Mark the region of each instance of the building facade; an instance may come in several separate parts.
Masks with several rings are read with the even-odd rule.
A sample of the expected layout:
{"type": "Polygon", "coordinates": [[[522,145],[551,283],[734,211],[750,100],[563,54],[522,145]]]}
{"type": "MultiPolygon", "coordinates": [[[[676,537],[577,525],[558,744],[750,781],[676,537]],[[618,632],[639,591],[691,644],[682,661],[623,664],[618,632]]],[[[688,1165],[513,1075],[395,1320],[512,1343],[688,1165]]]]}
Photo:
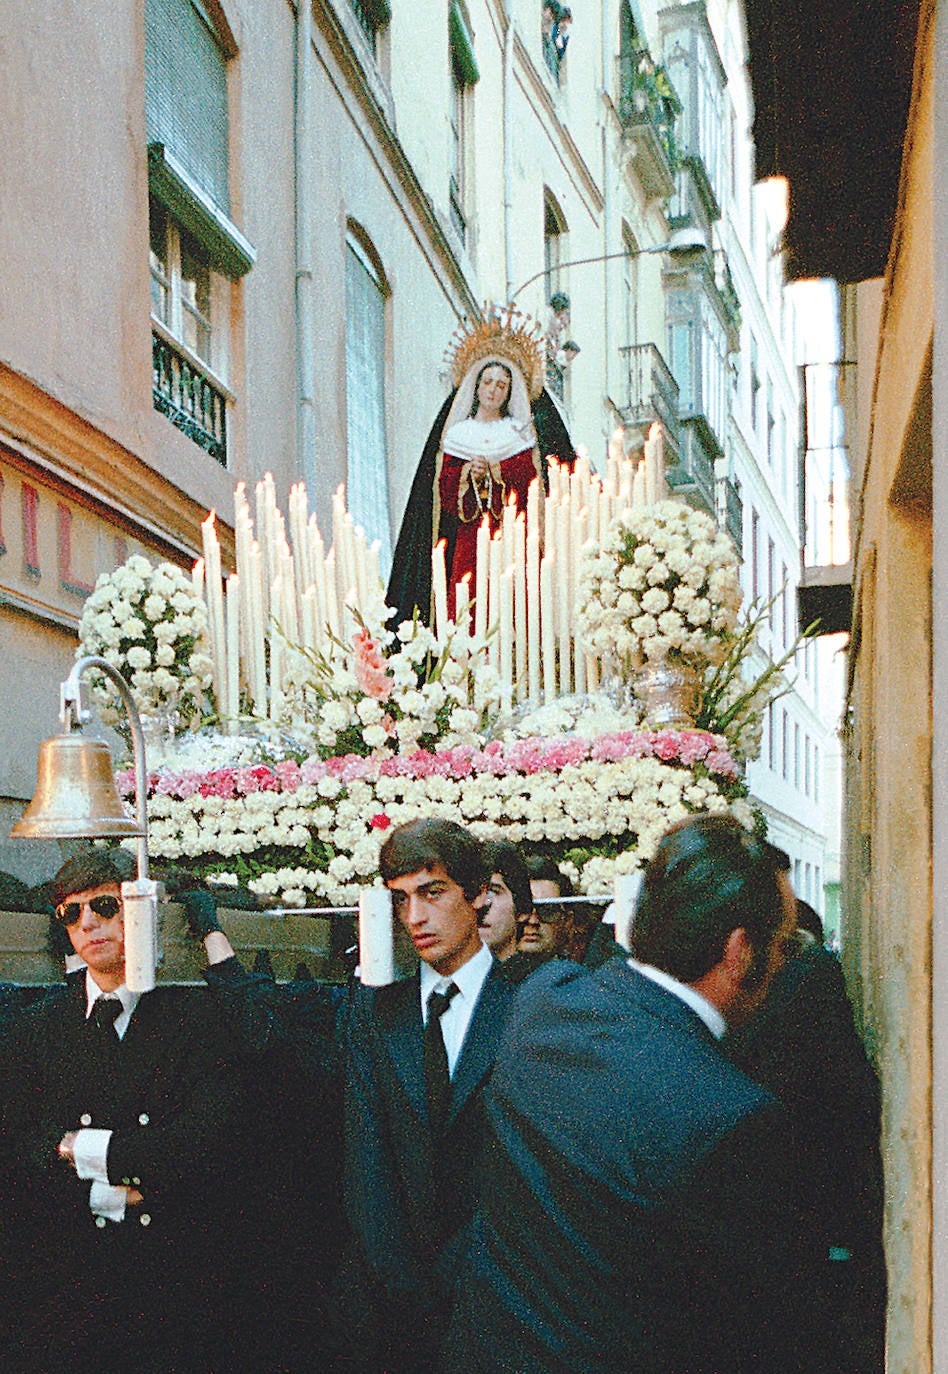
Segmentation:
{"type": "MultiPolygon", "coordinates": [[[[0,244],[4,261],[0,338],[0,700],[0,820],[12,820],[32,790],[37,745],[51,730],[58,683],[68,670],[84,598],[97,576],[137,549],[187,565],[200,551],[200,519],[216,509],[226,550],[235,484],[273,472],[281,505],[300,477],[322,522],[342,481],[354,516],[388,556],[426,435],[447,388],[443,353],[457,322],[486,300],[515,302],[546,322],[557,293],[569,297],[569,313],[550,356],[549,378],[595,465],[617,426],[635,451],[656,419],[664,425],[670,488],[718,516],[743,552],[746,592],[774,601],[767,648],[777,654],[791,643],[800,529],[794,493],[798,433],[793,320],[775,247],[781,213],[754,182],[743,10],[738,0],[611,0],[574,18],[538,0],[312,0],[149,0],[132,10],[114,0],[89,8],[12,0],[5,10],[5,89],[9,133],[0,162],[0,244]]],[[[802,893],[823,909],[819,781],[826,752],[814,656],[800,655],[798,688],[774,709],[751,781],[777,840],[792,854],[802,893]]],[[[33,848],[4,845],[0,867],[31,864],[33,848]]]]}

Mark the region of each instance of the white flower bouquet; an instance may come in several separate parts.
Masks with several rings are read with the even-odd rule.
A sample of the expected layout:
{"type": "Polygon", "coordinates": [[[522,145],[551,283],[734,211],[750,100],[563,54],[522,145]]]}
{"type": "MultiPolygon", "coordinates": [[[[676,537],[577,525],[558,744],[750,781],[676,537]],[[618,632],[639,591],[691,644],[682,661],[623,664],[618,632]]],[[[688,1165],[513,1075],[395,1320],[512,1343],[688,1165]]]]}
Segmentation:
{"type": "MultiPolygon", "coordinates": [[[[85,604],[79,628],[80,638],[78,656],[99,655],[126,677],[139,710],[144,713],[178,713],[187,718],[199,717],[212,679],[212,663],[206,651],[207,615],[203,600],[197,595],[189,575],[170,563],[154,566],[142,555],[134,555],[114,572],[100,575],[85,604]]],[[[104,720],[121,723],[125,714],[116,708],[117,690],[106,678],[92,679],[104,720]]]]}
{"type": "Polygon", "coordinates": [[[458,628],[441,640],[418,620],[402,622],[395,633],[361,622],[349,644],[334,639],[323,653],[292,645],[285,689],[283,724],[292,736],[306,743],[319,757],[409,754],[416,750],[479,744],[501,701],[498,674],[486,664],[484,647],[458,628]]]}
{"type": "Polygon", "coordinates": [[[742,600],[736,552],[729,537],[719,531],[710,516],[671,500],[628,511],[611,526],[603,543],[585,553],[578,583],[578,623],[586,645],[625,676],[648,662],[673,661],[700,670],[723,661],[742,600]]]}

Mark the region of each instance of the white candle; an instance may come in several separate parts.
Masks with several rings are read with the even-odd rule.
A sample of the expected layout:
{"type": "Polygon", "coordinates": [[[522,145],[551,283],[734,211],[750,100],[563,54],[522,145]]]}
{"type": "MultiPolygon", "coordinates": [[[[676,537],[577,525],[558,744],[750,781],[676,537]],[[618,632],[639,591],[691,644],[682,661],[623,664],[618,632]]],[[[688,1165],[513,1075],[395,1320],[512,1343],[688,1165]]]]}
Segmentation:
{"type": "Polygon", "coordinates": [[[527,614],[528,680],[529,698],[538,703],[540,696],[540,554],[538,529],[531,529],[527,537],[526,561],[527,614]]]}
{"type": "Polygon", "coordinates": [[[446,570],[445,559],[447,544],[445,540],[440,540],[434,547],[431,554],[433,599],[435,614],[435,633],[440,642],[444,642],[448,633],[448,608],[446,570]]]}
{"type": "Polygon", "coordinates": [[[553,701],[556,695],[555,634],[553,585],[554,559],[552,554],[542,556],[540,577],[541,593],[541,624],[542,642],[543,688],[544,701],[548,704],[553,701]]]}
{"type": "Polygon", "coordinates": [[[522,702],[527,692],[527,653],[528,631],[525,544],[525,517],[522,513],[516,520],[514,535],[514,668],[517,700],[522,702]]]}
{"type": "Polygon", "coordinates": [[[513,681],[514,577],[515,570],[513,566],[508,566],[502,573],[500,578],[499,639],[502,706],[506,712],[511,709],[513,681]]]}
{"type": "Polygon", "coordinates": [[[360,890],[359,903],[359,978],[365,986],[382,986],[393,982],[395,977],[394,958],[394,939],[391,894],[387,888],[375,887],[365,887],[360,890]]]}
{"type": "Polygon", "coordinates": [[[489,557],[488,634],[491,634],[489,653],[489,660],[493,668],[499,672],[499,643],[498,630],[500,614],[500,582],[502,566],[502,534],[499,530],[490,542],[489,557]]]}
{"type": "MultiPolygon", "coordinates": [[[[469,572],[464,574],[460,582],[455,584],[455,623],[461,633],[466,636],[470,634],[470,584],[471,576],[469,572]]],[[[458,659],[466,664],[467,658],[467,651],[464,646],[458,645],[458,659]]]]}
{"type": "Polygon", "coordinates": [[[239,670],[240,648],[239,625],[240,585],[237,574],[231,574],[227,581],[227,704],[226,709],[229,733],[235,733],[237,719],[239,715],[239,670]]]}
{"type": "Polygon", "coordinates": [[[204,556],[210,642],[213,674],[213,686],[216,709],[219,715],[225,707],[226,675],[226,646],[220,552],[215,526],[216,515],[213,509],[201,525],[204,556]]]}
{"type": "Polygon", "coordinates": [[[474,594],[475,602],[475,637],[481,641],[486,637],[488,623],[489,542],[490,544],[489,518],[485,515],[478,529],[476,545],[475,586],[474,594]]]}
{"type": "Polygon", "coordinates": [[[195,595],[203,600],[204,594],[204,579],[205,567],[204,558],[199,558],[194,564],[192,570],[192,584],[195,595]]]}
{"type": "Polygon", "coordinates": [[[324,559],[325,577],[326,607],[327,624],[332,635],[339,640],[341,636],[341,629],[339,607],[336,584],[335,547],[332,547],[324,559]]]}
{"type": "Polygon", "coordinates": [[[267,711],[266,674],[266,626],[264,606],[264,562],[262,552],[257,541],[253,541],[250,551],[252,626],[249,637],[251,645],[250,663],[252,667],[251,676],[254,711],[257,718],[263,718],[267,711]]]}

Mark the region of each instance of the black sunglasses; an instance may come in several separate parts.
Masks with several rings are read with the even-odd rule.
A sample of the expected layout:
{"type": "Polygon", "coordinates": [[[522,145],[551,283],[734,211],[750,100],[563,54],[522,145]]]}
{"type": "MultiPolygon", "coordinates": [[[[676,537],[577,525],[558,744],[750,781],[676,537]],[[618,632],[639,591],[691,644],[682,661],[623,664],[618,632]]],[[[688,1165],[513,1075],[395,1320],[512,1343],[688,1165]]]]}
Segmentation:
{"type": "Polygon", "coordinates": [[[56,918],[65,925],[69,926],[77,922],[81,917],[83,906],[88,905],[91,911],[100,919],[109,920],[116,916],[121,909],[122,904],[120,899],[110,894],[102,894],[91,899],[86,903],[81,903],[76,901],[64,903],[56,908],[56,918]]]}

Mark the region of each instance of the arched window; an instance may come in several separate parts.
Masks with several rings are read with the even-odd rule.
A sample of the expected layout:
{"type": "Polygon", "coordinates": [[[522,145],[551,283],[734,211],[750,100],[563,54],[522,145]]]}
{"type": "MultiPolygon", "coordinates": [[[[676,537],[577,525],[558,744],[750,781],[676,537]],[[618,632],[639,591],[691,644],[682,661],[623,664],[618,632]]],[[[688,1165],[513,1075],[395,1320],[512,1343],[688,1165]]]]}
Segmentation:
{"type": "Polygon", "coordinates": [[[356,524],[363,528],[369,541],[379,540],[383,576],[387,576],[391,555],[386,426],[386,302],[389,292],[382,266],[369,240],[357,226],[351,223],[346,238],[345,269],[347,422],[347,504],[356,524]]]}

